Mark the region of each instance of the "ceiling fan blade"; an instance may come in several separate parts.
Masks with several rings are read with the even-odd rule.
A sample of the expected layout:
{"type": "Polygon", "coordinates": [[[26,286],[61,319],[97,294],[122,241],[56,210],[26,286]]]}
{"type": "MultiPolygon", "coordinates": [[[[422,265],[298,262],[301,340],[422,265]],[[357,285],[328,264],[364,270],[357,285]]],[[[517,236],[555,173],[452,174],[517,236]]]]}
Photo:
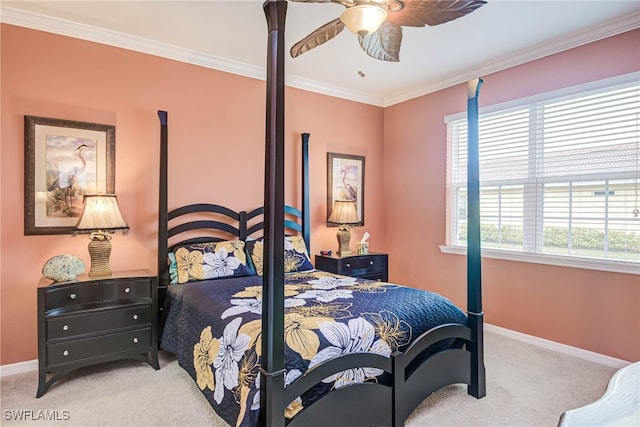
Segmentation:
{"type": "Polygon", "coordinates": [[[417,27],[422,27],[426,25],[433,26],[445,23],[467,15],[487,3],[483,0],[404,0],[402,9],[396,12],[389,10],[387,20],[397,25],[417,27]]]}
{"type": "Polygon", "coordinates": [[[393,62],[399,62],[399,54],[402,38],[402,28],[398,25],[385,21],[377,31],[366,36],[358,36],[361,47],[367,54],[376,59],[393,62]]]}
{"type": "Polygon", "coordinates": [[[290,0],[294,2],[316,3],[337,3],[341,4],[345,6],[349,6],[353,5],[351,0],[290,0]]]}
{"type": "Polygon", "coordinates": [[[290,54],[294,58],[330,40],[339,34],[345,27],[343,22],[338,18],[337,18],[320,27],[298,42],[294,44],[290,50],[290,54]]]}

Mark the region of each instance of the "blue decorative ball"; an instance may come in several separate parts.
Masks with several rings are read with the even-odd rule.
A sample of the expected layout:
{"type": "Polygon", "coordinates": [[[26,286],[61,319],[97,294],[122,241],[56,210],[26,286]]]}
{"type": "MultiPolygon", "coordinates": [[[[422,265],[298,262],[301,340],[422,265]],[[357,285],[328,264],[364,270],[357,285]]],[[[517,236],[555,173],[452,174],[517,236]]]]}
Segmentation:
{"type": "Polygon", "coordinates": [[[55,281],[67,281],[74,280],[76,277],[84,272],[85,266],[81,259],[75,256],[68,254],[54,256],[44,264],[42,271],[43,276],[55,281]]]}

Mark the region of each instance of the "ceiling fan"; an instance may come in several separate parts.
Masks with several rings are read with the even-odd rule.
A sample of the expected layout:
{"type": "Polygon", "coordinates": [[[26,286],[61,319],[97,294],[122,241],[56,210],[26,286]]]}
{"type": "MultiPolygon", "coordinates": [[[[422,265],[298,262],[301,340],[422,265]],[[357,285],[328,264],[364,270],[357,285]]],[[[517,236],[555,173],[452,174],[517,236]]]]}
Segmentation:
{"type": "Polygon", "coordinates": [[[294,58],[316,47],[325,43],[341,33],[345,26],[357,35],[361,47],[367,54],[376,59],[394,62],[399,62],[399,54],[402,38],[402,26],[418,27],[439,25],[469,14],[487,2],[483,0],[291,0],[296,2],[315,3],[337,3],[346,7],[341,16],[320,27],[291,47],[290,54],[294,58]]]}

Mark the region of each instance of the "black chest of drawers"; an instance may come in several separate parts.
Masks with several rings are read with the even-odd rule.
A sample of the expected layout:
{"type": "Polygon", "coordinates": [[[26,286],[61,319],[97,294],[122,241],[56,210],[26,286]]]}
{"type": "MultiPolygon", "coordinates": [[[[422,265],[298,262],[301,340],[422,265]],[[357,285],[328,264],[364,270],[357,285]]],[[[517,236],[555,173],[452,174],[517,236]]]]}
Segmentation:
{"type": "Polygon", "coordinates": [[[147,362],[155,369],[159,369],[158,356],[158,293],[157,278],[147,270],[114,272],[111,276],[95,277],[79,276],[76,280],[68,282],[53,282],[45,278],[41,279],[37,292],[38,304],[38,340],[39,382],[36,397],[41,397],[61,376],[81,367],[121,359],[135,359],[147,362]]]}
{"type": "Polygon", "coordinates": [[[339,256],[335,255],[331,256],[319,255],[315,255],[315,267],[321,270],[337,274],[387,282],[388,280],[388,254],[380,253],[370,253],[366,255],[339,256]]]}

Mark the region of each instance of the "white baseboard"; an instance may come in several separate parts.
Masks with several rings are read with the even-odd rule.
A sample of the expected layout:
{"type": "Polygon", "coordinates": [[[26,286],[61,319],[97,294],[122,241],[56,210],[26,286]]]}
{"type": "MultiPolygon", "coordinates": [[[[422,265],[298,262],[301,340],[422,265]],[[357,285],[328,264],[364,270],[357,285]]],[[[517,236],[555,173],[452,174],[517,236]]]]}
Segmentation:
{"type": "Polygon", "coordinates": [[[618,369],[622,368],[630,364],[631,362],[582,349],[575,347],[537,337],[497,326],[485,323],[485,330],[536,346],[600,364],[618,369]]]}
{"type": "Polygon", "coordinates": [[[7,376],[29,372],[34,371],[38,369],[38,360],[36,359],[34,360],[20,362],[12,364],[4,365],[0,365],[0,378],[7,376]]]}
{"type": "MultiPolygon", "coordinates": [[[[630,362],[593,352],[522,333],[497,326],[489,324],[485,324],[485,330],[536,346],[561,353],[587,360],[592,362],[619,369],[624,367],[630,364],[630,362]]],[[[38,369],[38,360],[32,360],[6,365],[0,365],[0,378],[6,376],[30,372],[38,369]]]]}

